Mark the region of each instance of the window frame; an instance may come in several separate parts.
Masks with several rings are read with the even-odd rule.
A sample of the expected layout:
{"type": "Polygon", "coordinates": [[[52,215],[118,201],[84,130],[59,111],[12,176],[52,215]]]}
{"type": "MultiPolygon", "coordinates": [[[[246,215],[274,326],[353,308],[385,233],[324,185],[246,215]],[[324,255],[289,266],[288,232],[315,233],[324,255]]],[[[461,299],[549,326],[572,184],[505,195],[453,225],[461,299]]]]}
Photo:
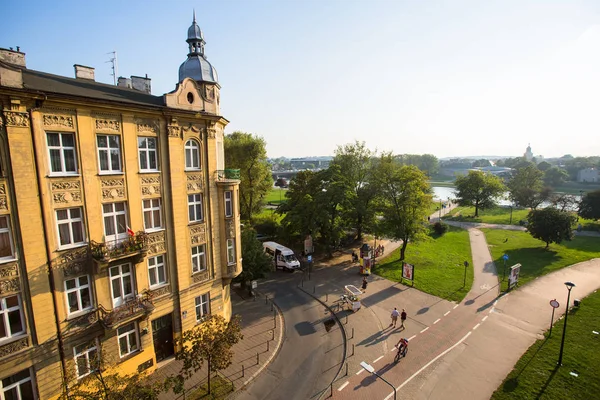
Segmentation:
{"type": "Polygon", "coordinates": [[[207,316],[211,314],[210,301],[210,292],[207,292],[195,297],[195,304],[196,322],[200,322],[207,316]],[[202,307],[204,304],[206,307],[206,311],[205,313],[202,307]],[[206,299],[203,298],[206,296],[206,299]]]}
{"type": "Polygon", "coordinates": [[[9,215],[1,215],[0,219],[4,218],[6,222],[6,228],[0,227],[0,235],[5,233],[8,234],[9,244],[10,242],[11,255],[2,257],[0,257],[0,264],[2,263],[16,260],[15,244],[14,243],[9,215]]]}
{"type": "Polygon", "coordinates": [[[98,369],[99,361],[100,347],[97,338],[89,342],[78,345],[73,346],[73,356],[75,364],[75,371],[77,379],[81,379],[89,375],[98,369]],[[87,366],[88,372],[82,375],[79,374],[79,370],[78,357],[80,357],[84,355],[87,366]],[[96,354],[96,360],[91,360],[89,355],[94,350],[96,354]],[[77,348],[82,346],[86,346],[84,350],[80,352],[77,352],[77,348]],[[92,363],[96,363],[96,365],[92,367],[92,363]]]}
{"type": "Polygon", "coordinates": [[[127,229],[128,223],[127,202],[123,201],[123,202],[106,203],[102,204],[102,216],[104,231],[105,243],[113,242],[118,243],[127,238],[128,236],[127,229]],[[115,234],[111,235],[107,234],[106,217],[111,218],[113,226],[115,230],[115,234]],[[122,232],[119,232],[118,216],[124,215],[125,225],[122,232]],[[116,204],[123,204],[123,211],[116,211],[116,204]],[[111,211],[105,214],[104,207],[106,206],[111,206],[111,211]]]}
{"type": "Polygon", "coordinates": [[[202,272],[207,270],[206,255],[206,244],[200,244],[202,245],[192,246],[191,251],[191,256],[192,274],[202,272]],[[194,265],[195,265],[194,261],[196,261],[199,266],[203,265],[203,268],[194,269],[194,265]],[[195,254],[194,249],[199,249],[195,254]],[[203,251],[198,251],[201,249],[203,251]]]}
{"type": "Polygon", "coordinates": [[[85,229],[85,223],[84,218],[83,207],[73,207],[69,208],[61,209],[56,209],[55,211],[58,246],[59,250],[72,248],[81,246],[87,244],[87,239],[85,229]],[[60,225],[68,224],[69,228],[69,237],[72,243],[66,244],[61,244],[60,225]],[[73,223],[76,222],[81,222],[81,230],[82,242],[74,242],[74,234],[73,223]],[[78,209],[80,213],[80,218],[73,218],[71,215],[71,210],[76,210],[74,209],[78,209]],[[67,211],[67,219],[59,219],[58,213],[62,211],[67,211]]]}
{"type": "Polygon", "coordinates": [[[236,264],[236,254],[235,243],[235,239],[231,238],[228,238],[226,243],[227,249],[227,264],[230,265],[236,264]],[[231,255],[230,253],[230,249],[232,253],[231,255]],[[229,257],[232,256],[231,258],[229,257]]]}
{"type": "Polygon", "coordinates": [[[49,176],[75,176],[79,174],[77,151],[77,143],[75,137],[75,133],[71,132],[66,132],[46,131],[46,144],[49,161],[49,176]],[[66,171],[65,154],[65,150],[72,150],[73,154],[73,163],[75,171],[66,171]],[[61,171],[52,171],[52,149],[59,152],[61,171]],[[48,140],[49,135],[58,135],[60,144],[57,146],[51,146],[48,140]],[[72,136],[73,140],[73,146],[63,146],[63,136],[67,135],[72,136]]]}
{"type": "Polygon", "coordinates": [[[142,206],[144,226],[144,232],[152,232],[164,229],[164,220],[162,212],[162,203],[161,198],[153,198],[149,199],[142,199],[142,206]],[[154,212],[158,210],[158,217],[160,221],[159,226],[154,226],[150,227],[150,228],[146,226],[146,213],[149,213],[152,225],[156,224],[154,212]],[[145,203],[150,201],[150,207],[146,208],[145,203]],[[158,201],[158,206],[154,206],[154,201],[158,201]]]}
{"type": "Polygon", "coordinates": [[[94,310],[94,299],[90,275],[84,274],[73,278],[65,279],[64,281],[65,295],[65,299],[68,317],[73,317],[85,314],[93,310],[94,310]],[[71,312],[70,308],[69,297],[69,293],[76,293],[79,308],[77,311],[71,312]],[[86,288],[88,289],[90,301],[90,306],[86,308],[82,308],[83,301],[82,303],[81,291],[86,288]],[[74,280],[77,285],[73,288],[68,290],[67,282],[74,280]],[[78,279],[83,277],[87,277],[88,281],[87,284],[81,285],[78,279]]]}
{"type": "Polygon", "coordinates": [[[123,174],[123,164],[121,150],[121,136],[116,134],[96,134],[96,141],[98,164],[98,170],[101,175],[119,174],[123,174]],[[110,137],[115,137],[117,140],[117,154],[119,165],[119,169],[115,171],[112,167],[112,157],[111,152],[114,148],[110,146],[110,137]],[[103,151],[107,152],[107,157],[109,168],[108,170],[103,170],[100,155],[103,151]],[[105,137],[107,142],[107,147],[101,147],[98,141],[100,137],[105,137]]]}
{"type": "Polygon", "coordinates": [[[190,139],[185,142],[184,148],[185,170],[188,171],[198,171],[202,169],[201,156],[201,145],[196,139],[190,139]],[[193,158],[194,153],[196,154],[198,166],[194,166],[193,163],[194,159],[193,158]]]}
{"type": "Polygon", "coordinates": [[[138,136],[138,150],[139,168],[140,172],[159,172],[158,151],[158,142],[157,137],[149,136],[138,136]],[[155,165],[156,163],[156,168],[150,168],[151,163],[150,160],[150,155],[153,154],[155,165]],[[142,164],[142,153],[146,153],[146,163],[145,168],[142,164]],[[150,140],[154,141],[154,148],[148,147],[148,141],[150,140]],[[140,147],[143,140],[146,140],[146,147],[140,147]]]}
{"type": "Polygon", "coordinates": [[[148,276],[149,288],[154,289],[168,284],[167,269],[165,258],[165,254],[160,254],[148,258],[148,276]],[[162,266],[164,278],[164,282],[159,280],[160,275],[158,271],[161,266],[162,266]],[[156,280],[156,284],[152,284],[151,281],[152,274],[154,274],[156,280]],[[150,264],[151,260],[155,260],[155,264],[153,265],[150,264]],[[159,257],[163,259],[159,264],[158,259],[159,257]]]}
{"type": "Polygon", "coordinates": [[[204,222],[203,196],[202,193],[195,193],[193,194],[188,194],[188,222],[191,224],[204,222]],[[198,206],[199,205],[200,218],[198,220],[197,216],[198,206]],[[191,214],[192,209],[195,217],[193,220],[190,218],[191,214]],[[197,200],[197,196],[199,196],[199,201],[197,200]]]}
{"type": "Polygon", "coordinates": [[[228,218],[233,217],[233,191],[229,190],[225,190],[227,191],[224,191],[224,209],[225,217],[228,218]]]}
{"type": "Polygon", "coordinates": [[[135,298],[136,289],[135,278],[135,273],[133,265],[130,263],[124,263],[122,264],[114,265],[109,267],[108,275],[111,294],[111,298],[113,306],[113,309],[119,307],[123,305],[128,301],[135,298]],[[131,285],[131,292],[125,296],[125,286],[123,278],[129,276],[131,285]],[[113,280],[119,280],[120,297],[115,298],[113,286],[113,280]],[[119,270],[118,274],[113,276],[111,275],[113,268],[118,268],[119,270]],[[129,272],[123,273],[122,266],[129,266],[129,272]]]}
{"type": "Polygon", "coordinates": [[[18,397],[23,398],[20,386],[25,383],[30,382],[31,390],[33,396],[33,400],[38,399],[34,375],[31,368],[27,368],[0,380],[0,399],[6,399],[6,393],[13,389],[18,388],[18,397]],[[21,374],[25,371],[28,371],[28,376],[16,382],[10,384],[6,387],[3,386],[3,380],[7,379],[19,374],[21,374]]]}
{"type": "Polygon", "coordinates": [[[21,300],[21,296],[17,294],[5,296],[0,298],[0,319],[2,319],[6,336],[4,337],[0,337],[0,344],[4,342],[8,342],[18,337],[26,335],[27,331],[22,301],[21,300]],[[21,331],[16,332],[12,332],[10,324],[9,314],[14,311],[18,311],[21,327],[21,331]],[[17,298],[17,306],[8,307],[6,303],[6,299],[10,298],[15,297],[17,298]]]}
{"type": "Polygon", "coordinates": [[[139,327],[137,321],[133,321],[129,323],[122,326],[117,329],[117,339],[120,357],[121,359],[129,356],[137,352],[141,351],[141,344],[139,334],[139,327]],[[122,354],[121,343],[121,338],[127,338],[128,351],[126,354],[122,354]],[[132,333],[135,337],[136,343],[136,348],[131,349],[130,339],[132,333]],[[132,324],[133,328],[120,334],[120,331],[130,326],[132,324]]]}

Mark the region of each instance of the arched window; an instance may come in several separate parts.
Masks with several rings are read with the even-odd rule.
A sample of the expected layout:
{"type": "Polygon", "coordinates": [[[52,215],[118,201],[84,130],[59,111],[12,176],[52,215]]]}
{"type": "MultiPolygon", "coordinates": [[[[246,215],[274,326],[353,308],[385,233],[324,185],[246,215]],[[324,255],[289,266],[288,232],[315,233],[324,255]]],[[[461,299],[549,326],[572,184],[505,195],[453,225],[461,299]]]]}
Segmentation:
{"type": "Polygon", "coordinates": [[[189,170],[196,170],[200,169],[200,150],[198,142],[194,140],[188,140],[185,145],[185,164],[186,162],[185,168],[189,170]]]}

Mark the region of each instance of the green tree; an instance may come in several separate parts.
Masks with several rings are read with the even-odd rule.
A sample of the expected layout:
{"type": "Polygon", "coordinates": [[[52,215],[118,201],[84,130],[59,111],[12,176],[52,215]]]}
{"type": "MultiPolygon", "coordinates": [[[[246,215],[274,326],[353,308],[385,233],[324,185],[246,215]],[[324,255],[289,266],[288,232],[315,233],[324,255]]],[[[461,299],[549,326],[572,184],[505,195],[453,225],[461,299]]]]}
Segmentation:
{"type": "Polygon", "coordinates": [[[426,175],[415,166],[402,166],[394,160],[391,154],[383,154],[380,159],[377,176],[381,187],[378,198],[378,210],[382,218],[379,222],[378,232],[385,236],[397,240],[402,240],[402,245],[400,249],[400,260],[404,260],[408,243],[419,239],[427,229],[426,219],[432,200],[431,192],[426,175]]]}
{"type": "Polygon", "coordinates": [[[545,172],[552,167],[552,166],[553,165],[546,161],[541,161],[537,166],[539,170],[545,172]]]}
{"type": "Polygon", "coordinates": [[[562,193],[554,193],[551,197],[550,201],[553,207],[554,207],[561,211],[571,211],[575,209],[578,204],[578,202],[575,196],[570,194],[562,193]]]}
{"type": "Polygon", "coordinates": [[[505,188],[501,179],[491,174],[487,174],[481,171],[469,171],[467,175],[457,177],[455,181],[456,191],[456,198],[459,205],[464,206],[471,206],[475,207],[475,216],[477,217],[480,209],[483,210],[491,208],[496,205],[496,199],[504,193],[505,188]]]}
{"type": "Polygon", "coordinates": [[[569,174],[563,169],[556,166],[552,166],[551,168],[547,169],[544,173],[544,180],[545,184],[554,187],[558,186],[565,182],[569,178],[569,174]]]}
{"type": "Polygon", "coordinates": [[[346,199],[347,205],[343,211],[344,216],[357,231],[357,239],[362,239],[363,228],[372,226],[374,217],[374,211],[371,204],[377,193],[374,177],[375,171],[375,167],[374,158],[376,153],[367,148],[364,142],[355,141],[354,143],[338,147],[335,153],[335,156],[330,166],[338,166],[343,173],[341,178],[346,188],[348,196],[346,199]]]}
{"type": "Polygon", "coordinates": [[[332,257],[332,248],[338,244],[343,229],[342,222],[342,211],[347,204],[349,193],[348,189],[345,183],[344,176],[339,165],[333,164],[328,169],[320,171],[316,174],[316,178],[321,185],[321,190],[317,191],[315,198],[316,202],[317,218],[321,240],[326,247],[328,256],[332,257]]]}
{"type": "Polygon", "coordinates": [[[303,237],[310,232],[315,232],[319,222],[320,211],[317,208],[316,198],[322,189],[322,184],[318,178],[316,172],[310,171],[300,171],[293,180],[290,181],[288,190],[286,192],[286,201],[280,204],[276,212],[284,216],[281,222],[285,232],[291,236],[303,237]]]}
{"type": "Polygon", "coordinates": [[[530,234],[535,238],[546,242],[546,248],[548,248],[550,243],[560,243],[564,240],[571,240],[573,236],[572,226],[576,222],[576,218],[568,212],[561,211],[551,207],[530,211],[527,218],[528,222],[527,228],[530,234]]]}
{"type": "Polygon", "coordinates": [[[264,204],[264,198],[273,185],[270,165],[267,160],[266,143],[263,138],[247,133],[237,131],[225,136],[224,146],[225,158],[225,164],[227,168],[240,169],[240,212],[242,220],[251,220],[253,215],[261,211],[264,204]]]}
{"type": "Polygon", "coordinates": [[[525,163],[517,168],[511,179],[507,183],[510,198],[518,207],[530,207],[535,209],[541,202],[540,197],[543,187],[543,182],[542,180],[543,174],[533,163],[525,163]]]}
{"type": "Polygon", "coordinates": [[[210,394],[211,387],[210,383],[211,374],[227,368],[232,362],[233,352],[231,347],[244,338],[241,332],[240,318],[237,314],[228,323],[222,315],[208,314],[201,323],[188,330],[184,331],[177,343],[182,348],[176,354],[176,359],[184,362],[179,374],[170,378],[170,383],[175,393],[183,392],[183,382],[188,379],[206,363],[207,367],[208,393],[210,394]]]}
{"type": "Polygon", "coordinates": [[[596,220],[600,219],[600,190],[596,190],[591,192],[586,193],[582,198],[579,205],[578,215],[583,218],[589,219],[596,220]]]}
{"type": "Polygon", "coordinates": [[[489,167],[490,165],[490,161],[487,159],[478,159],[480,160],[476,160],[472,163],[472,167],[474,168],[479,167],[489,167]]]}
{"type": "Polygon", "coordinates": [[[241,282],[242,288],[246,287],[246,282],[251,281],[251,280],[264,277],[266,273],[272,269],[272,261],[264,252],[262,244],[256,237],[256,231],[251,228],[244,228],[241,235],[242,247],[242,273],[235,279],[241,282]]]}

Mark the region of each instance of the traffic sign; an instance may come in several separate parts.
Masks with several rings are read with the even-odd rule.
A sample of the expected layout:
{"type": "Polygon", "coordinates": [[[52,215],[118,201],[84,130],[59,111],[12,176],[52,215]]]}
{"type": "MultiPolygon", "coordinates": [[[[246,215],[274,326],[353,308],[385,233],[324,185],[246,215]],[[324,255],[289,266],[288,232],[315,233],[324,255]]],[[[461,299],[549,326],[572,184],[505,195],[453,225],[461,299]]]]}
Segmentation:
{"type": "Polygon", "coordinates": [[[560,306],[559,302],[555,299],[554,299],[550,301],[550,305],[554,308],[558,308],[560,306]]]}
{"type": "Polygon", "coordinates": [[[312,262],[312,255],[308,255],[307,258],[307,260],[309,263],[312,262]]]}
{"type": "Polygon", "coordinates": [[[505,253],[502,257],[506,262],[509,258],[510,257],[506,254],[505,253]]]}

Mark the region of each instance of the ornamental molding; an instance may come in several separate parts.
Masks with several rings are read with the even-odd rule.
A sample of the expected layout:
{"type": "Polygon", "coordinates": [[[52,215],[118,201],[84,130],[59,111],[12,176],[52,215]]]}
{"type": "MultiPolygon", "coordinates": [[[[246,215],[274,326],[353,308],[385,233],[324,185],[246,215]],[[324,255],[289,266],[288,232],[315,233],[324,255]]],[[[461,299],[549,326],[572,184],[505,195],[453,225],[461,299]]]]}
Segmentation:
{"type": "Polygon", "coordinates": [[[166,295],[171,293],[171,286],[172,285],[168,284],[154,290],[150,290],[150,295],[152,299],[166,295]]]}
{"type": "Polygon", "coordinates": [[[15,111],[4,111],[4,115],[6,123],[6,126],[23,127],[29,127],[30,125],[29,116],[27,112],[15,111]]]}
{"type": "Polygon", "coordinates": [[[28,337],[24,337],[24,338],[17,340],[2,346],[0,346],[0,358],[2,358],[12,354],[29,347],[28,337]]]}
{"type": "Polygon", "coordinates": [[[187,182],[186,185],[187,192],[198,192],[202,191],[204,187],[204,183],[203,174],[201,173],[198,173],[194,174],[187,174],[186,177],[187,182]]]}
{"type": "Polygon", "coordinates": [[[193,281],[195,283],[206,281],[210,279],[210,276],[208,271],[206,270],[204,271],[202,271],[195,273],[192,275],[193,281]]]}
{"type": "Polygon", "coordinates": [[[135,120],[136,126],[136,130],[138,134],[151,134],[158,135],[160,126],[158,120],[144,119],[139,118],[135,120]]]}
{"type": "Polygon", "coordinates": [[[198,224],[191,227],[190,228],[190,234],[191,244],[195,245],[200,244],[206,243],[206,226],[203,222],[202,224],[198,224]]]}
{"type": "Polygon", "coordinates": [[[83,246],[77,248],[63,251],[57,258],[53,259],[51,264],[53,270],[59,269],[62,270],[65,277],[82,275],[90,272],[90,260],[88,248],[87,246],[83,246]]]}
{"type": "Polygon", "coordinates": [[[226,221],[226,230],[227,238],[235,238],[235,230],[236,232],[235,225],[233,219],[230,219],[226,221]]]}
{"type": "Polygon", "coordinates": [[[156,232],[148,234],[147,245],[148,243],[148,254],[151,255],[162,253],[166,252],[165,235],[165,231],[159,231],[161,232],[156,232]]]}
{"type": "Polygon", "coordinates": [[[168,136],[174,138],[178,138],[182,139],[181,130],[179,126],[173,125],[169,125],[167,126],[168,136]]]}
{"type": "Polygon", "coordinates": [[[81,203],[82,201],[82,197],[81,182],[78,180],[64,180],[62,181],[55,181],[51,183],[52,198],[54,203],[60,204],[81,203]]]}
{"type": "Polygon", "coordinates": [[[119,133],[120,131],[120,122],[117,117],[111,116],[101,116],[97,115],[95,122],[95,127],[96,131],[105,131],[119,133]]]}
{"type": "Polygon", "coordinates": [[[10,279],[2,280],[0,280],[0,295],[3,295],[13,293],[20,292],[21,288],[21,284],[20,277],[17,276],[10,279]]]}
{"type": "Polygon", "coordinates": [[[117,199],[126,199],[125,182],[123,178],[101,178],[100,182],[102,197],[102,201],[113,201],[117,199]]]}
{"type": "Polygon", "coordinates": [[[160,197],[161,193],[161,180],[159,175],[154,176],[143,176],[140,178],[141,184],[141,192],[143,197],[160,197]]]}
{"type": "Polygon", "coordinates": [[[44,127],[56,127],[67,128],[70,130],[74,130],[74,120],[73,116],[69,115],[43,114],[43,123],[44,127]]]}
{"type": "Polygon", "coordinates": [[[8,205],[8,200],[6,192],[6,186],[5,182],[0,182],[0,210],[9,210],[8,205]]]}
{"type": "Polygon", "coordinates": [[[63,274],[65,278],[67,277],[84,275],[89,273],[88,263],[86,259],[85,261],[74,261],[67,264],[63,269],[63,274]]]}
{"type": "Polygon", "coordinates": [[[199,136],[202,130],[199,126],[195,125],[190,122],[187,126],[183,126],[182,125],[181,130],[184,135],[192,135],[199,136]]]}
{"type": "Polygon", "coordinates": [[[206,130],[207,134],[207,137],[210,139],[215,139],[216,137],[217,130],[213,128],[207,128],[206,130]]]}
{"type": "Polygon", "coordinates": [[[158,175],[154,175],[156,176],[143,176],[141,179],[141,183],[142,185],[147,184],[160,184],[160,176],[158,175]]]}
{"type": "Polygon", "coordinates": [[[0,279],[7,278],[15,277],[19,275],[18,263],[14,262],[9,264],[0,265],[0,279]]]}

